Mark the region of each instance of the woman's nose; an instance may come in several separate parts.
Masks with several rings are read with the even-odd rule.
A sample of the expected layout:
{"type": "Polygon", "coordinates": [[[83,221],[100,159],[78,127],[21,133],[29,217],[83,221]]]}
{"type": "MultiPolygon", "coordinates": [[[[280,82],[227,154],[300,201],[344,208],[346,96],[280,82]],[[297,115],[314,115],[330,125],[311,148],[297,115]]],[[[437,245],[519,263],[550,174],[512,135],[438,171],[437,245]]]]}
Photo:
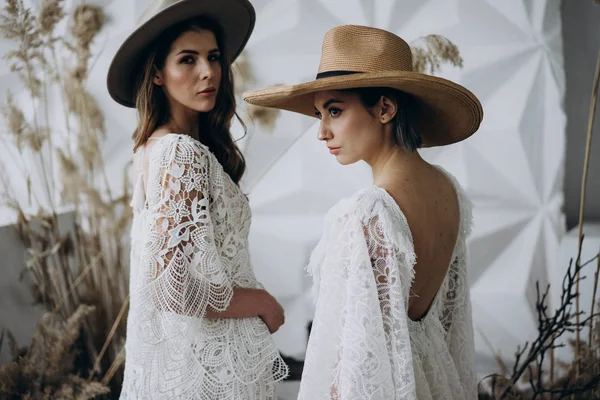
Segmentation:
{"type": "Polygon", "coordinates": [[[201,64],[200,62],[200,79],[203,80],[210,80],[214,75],[214,68],[211,64],[211,63],[206,62],[202,62],[201,64]]]}
{"type": "Polygon", "coordinates": [[[326,125],[322,122],[321,122],[319,126],[317,138],[319,139],[317,140],[325,140],[329,138],[331,136],[329,131],[326,125]]]}

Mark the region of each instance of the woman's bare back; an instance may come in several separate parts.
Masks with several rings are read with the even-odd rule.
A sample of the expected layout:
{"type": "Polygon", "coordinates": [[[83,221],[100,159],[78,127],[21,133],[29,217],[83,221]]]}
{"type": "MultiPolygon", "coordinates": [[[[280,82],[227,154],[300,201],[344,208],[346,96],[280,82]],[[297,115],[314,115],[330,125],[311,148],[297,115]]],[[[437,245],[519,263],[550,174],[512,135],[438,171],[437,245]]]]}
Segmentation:
{"type": "Polygon", "coordinates": [[[409,302],[408,316],[413,320],[419,320],[425,317],[445,277],[452,262],[452,258],[459,231],[460,221],[459,205],[456,191],[452,183],[445,174],[435,167],[425,162],[418,166],[404,171],[393,180],[388,180],[389,184],[384,187],[396,201],[408,220],[412,235],[416,257],[415,276],[411,289],[411,295],[409,302]]]}

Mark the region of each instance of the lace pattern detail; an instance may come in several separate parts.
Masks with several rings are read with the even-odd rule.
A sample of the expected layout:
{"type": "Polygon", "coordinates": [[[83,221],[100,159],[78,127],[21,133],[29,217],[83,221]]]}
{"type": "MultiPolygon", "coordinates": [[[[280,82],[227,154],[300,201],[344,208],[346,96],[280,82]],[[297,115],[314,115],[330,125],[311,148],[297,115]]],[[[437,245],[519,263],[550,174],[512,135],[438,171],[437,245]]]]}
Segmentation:
{"type": "MultiPolygon", "coordinates": [[[[235,287],[260,288],[250,265],[247,241],[251,217],[247,200],[237,185],[233,183],[209,150],[198,142],[185,135],[170,134],[157,141],[150,153],[146,202],[141,201],[139,193],[134,193],[130,293],[131,298],[127,332],[125,375],[121,399],[274,399],[274,383],[287,376],[287,368],[280,357],[266,326],[258,317],[243,319],[210,319],[205,317],[207,306],[218,311],[227,309],[235,287]]],[[[144,186],[137,184],[137,192],[144,186]]]]}
{"type": "Polygon", "coordinates": [[[471,230],[471,206],[466,196],[454,178],[444,171],[455,186],[459,201],[461,218],[459,235],[449,271],[429,311],[422,321],[412,321],[407,317],[408,300],[414,273],[415,257],[411,232],[405,217],[395,202],[385,190],[373,187],[340,202],[327,214],[324,235],[313,252],[307,270],[313,276],[316,310],[301,383],[299,400],[318,399],[356,400],[363,399],[477,399],[474,369],[474,346],[469,293],[467,282],[465,241],[471,230]]]}

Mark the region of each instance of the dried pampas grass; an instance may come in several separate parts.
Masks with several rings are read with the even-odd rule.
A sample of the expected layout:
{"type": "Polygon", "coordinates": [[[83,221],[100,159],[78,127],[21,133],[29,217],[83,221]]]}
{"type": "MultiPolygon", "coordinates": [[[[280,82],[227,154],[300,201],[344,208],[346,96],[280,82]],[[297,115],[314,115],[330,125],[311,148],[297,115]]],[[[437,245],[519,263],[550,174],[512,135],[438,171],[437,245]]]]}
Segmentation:
{"type": "MultiPolygon", "coordinates": [[[[27,212],[27,204],[20,204],[8,191],[8,177],[0,173],[2,201],[13,209],[17,216],[16,230],[28,254],[22,275],[30,283],[33,299],[47,310],[30,345],[11,363],[1,366],[0,393],[19,393],[19,398],[92,398],[100,396],[118,397],[123,373],[122,365],[128,286],[128,231],[132,215],[129,205],[129,193],[126,188],[118,198],[111,195],[100,145],[105,138],[104,116],[96,101],[87,89],[91,45],[104,25],[105,17],[101,7],[85,4],[77,5],[72,13],[65,13],[63,0],[43,0],[38,14],[24,6],[23,0],[8,0],[0,15],[0,35],[16,43],[15,50],[4,54],[15,74],[24,83],[31,103],[43,109],[29,118],[11,94],[7,94],[2,110],[7,122],[7,134],[22,158],[23,176],[11,179],[22,179],[30,184],[30,164],[24,161],[34,153],[42,172],[42,182],[49,200],[48,204],[42,203],[36,213],[27,212]],[[53,84],[62,96],[66,131],[59,129],[49,121],[49,89],[53,84]],[[67,35],[57,35],[56,29],[67,18],[71,19],[67,35]],[[59,223],[59,215],[66,205],[72,208],[72,213],[62,215],[61,219],[72,221],[66,225],[59,223]],[[59,148],[55,143],[58,134],[67,141],[59,148]]],[[[4,337],[11,344],[11,336],[7,333],[4,337]]]]}
{"type": "Polygon", "coordinates": [[[76,374],[78,367],[81,363],[79,359],[82,355],[81,340],[85,318],[95,311],[93,307],[81,305],[70,317],[65,320],[59,315],[49,312],[44,314],[38,324],[30,345],[25,349],[18,349],[15,340],[8,331],[3,331],[2,336],[7,336],[13,357],[13,361],[0,366],[0,398],[62,399],[91,399],[109,393],[108,386],[99,382],[88,382],[76,374]]]}
{"type": "MultiPolygon", "coordinates": [[[[232,67],[235,84],[236,94],[240,95],[244,92],[251,89],[256,83],[256,78],[253,72],[252,65],[248,59],[246,52],[242,52],[232,67]]],[[[250,120],[266,132],[273,132],[275,126],[275,122],[281,111],[276,109],[253,106],[242,101],[240,103],[242,108],[250,120]]]]}
{"type": "Polygon", "coordinates": [[[432,34],[418,39],[411,44],[411,49],[413,57],[413,69],[415,72],[432,74],[433,75],[439,71],[442,64],[447,63],[459,68],[463,68],[463,60],[457,46],[448,39],[440,35],[432,34]]]}
{"type": "Polygon", "coordinates": [[[12,71],[18,74],[25,86],[29,91],[33,98],[40,98],[42,91],[42,84],[40,79],[35,73],[36,66],[42,58],[39,50],[43,45],[42,37],[34,16],[29,9],[24,6],[22,0],[7,0],[4,8],[4,12],[0,15],[0,32],[6,39],[13,40],[19,43],[18,49],[9,51],[4,55],[4,59],[8,61],[12,71]]]}
{"type": "Polygon", "coordinates": [[[275,127],[275,122],[279,114],[279,110],[271,108],[261,107],[256,106],[252,105],[247,105],[247,111],[250,119],[256,122],[264,129],[269,132],[273,131],[275,127]]]}
{"type": "Polygon", "coordinates": [[[81,4],[74,9],[73,16],[73,23],[71,29],[71,33],[79,47],[84,48],[88,48],[93,40],[105,24],[105,16],[101,7],[88,4],[81,4]]]}
{"type": "Polygon", "coordinates": [[[43,0],[38,18],[39,30],[42,35],[50,36],[53,32],[57,24],[63,19],[65,15],[63,10],[62,5],[63,0],[43,0]]]}

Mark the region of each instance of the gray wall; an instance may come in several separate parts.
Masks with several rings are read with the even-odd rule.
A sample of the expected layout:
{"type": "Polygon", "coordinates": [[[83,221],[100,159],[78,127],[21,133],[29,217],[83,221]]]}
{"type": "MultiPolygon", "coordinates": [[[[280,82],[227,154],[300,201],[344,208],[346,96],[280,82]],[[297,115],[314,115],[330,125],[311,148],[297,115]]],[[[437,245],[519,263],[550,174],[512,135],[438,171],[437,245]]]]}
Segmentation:
{"type": "MultiPolygon", "coordinates": [[[[42,315],[42,309],[32,307],[33,299],[26,283],[19,279],[21,272],[26,260],[25,250],[13,226],[0,227],[0,252],[1,256],[0,269],[2,276],[0,283],[0,329],[9,329],[15,337],[19,346],[28,346],[38,318],[42,315]]],[[[0,354],[0,363],[10,360],[9,341],[5,338],[0,354]]]]}
{"type": "MultiPolygon", "coordinates": [[[[565,178],[565,207],[568,229],[578,224],[581,183],[581,177],[583,169],[591,90],[597,57],[600,50],[600,5],[595,4],[595,0],[562,0],[562,22],[566,78],[566,96],[565,105],[567,117],[567,146],[565,178]]],[[[600,103],[596,108],[596,116],[589,169],[585,213],[585,221],[600,221],[600,103]]]]}
{"type": "MultiPolygon", "coordinates": [[[[20,347],[28,346],[36,325],[44,310],[41,306],[33,307],[33,298],[29,289],[27,279],[21,280],[20,276],[26,261],[30,258],[25,254],[25,249],[13,226],[2,226],[0,230],[0,330],[7,329],[11,331],[20,347]]],[[[64,234],[70,232],[74,223],[74,216],[71,212],[58,216],[59,230],[64,234]]],[[[11,360],[8,342],[5,337],[0,354],[0,364],[11,360]]]]}

